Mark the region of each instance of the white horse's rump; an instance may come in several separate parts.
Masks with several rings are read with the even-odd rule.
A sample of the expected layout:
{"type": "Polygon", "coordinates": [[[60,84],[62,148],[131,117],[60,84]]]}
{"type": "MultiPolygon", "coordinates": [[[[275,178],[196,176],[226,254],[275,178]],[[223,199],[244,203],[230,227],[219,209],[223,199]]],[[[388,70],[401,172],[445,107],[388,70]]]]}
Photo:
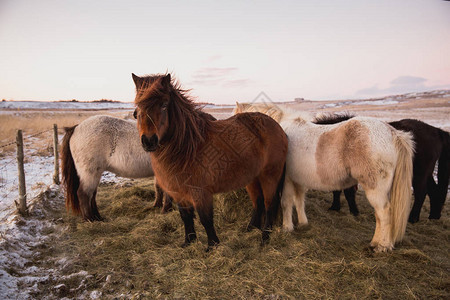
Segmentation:
{"type": "MultiPolygon", "coordinates": [[[[395,242],[402,239],[405,231],[411,200],[411,193],[413,142],[410,133],[398,131],[386,123],[373,118],[356,117],[344,122],[331,125],[317,125],[292,112],[287,113],[275,106],[271,110],[266,108],[261,110],[276,112],[276,117],[288,136],[289,140],[286,168],[286,178],[281,202],[283,210],[283,228],[287,231],[293,231],[292,214],[295,205],[298,215],[299,224],[307,224],[304,202],[306,191],[310,189],[329,191],[345,189],[359,183],[363,188],[370,203],[375,208],[376,228],[371,244],[377,251],[391,250],[395,242]]],[[[234,113],[246,111],[251,106],[238,104],[234,113]]]]}

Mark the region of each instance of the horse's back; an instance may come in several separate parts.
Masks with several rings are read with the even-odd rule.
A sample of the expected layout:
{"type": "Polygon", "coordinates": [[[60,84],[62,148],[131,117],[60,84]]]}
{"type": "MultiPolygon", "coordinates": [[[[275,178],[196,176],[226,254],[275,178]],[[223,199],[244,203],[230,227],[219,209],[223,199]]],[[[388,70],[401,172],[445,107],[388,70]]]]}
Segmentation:
{"type": "Polygon", "coordinates": [[[386,123],[373,118],[363,117],[356,117],[346,121],[331,125],[319,125],[298,120],[296,124],[292,123],[285,128],[289,138],[288,164],[290,164],[291,176],[297,179],[298,183],[308,188],[322,190],[334,190],[349,187],[357,182],[354,180],[370,182],[374,180],[365,177],[371,173],[378,171],[378,165],[395,165],[396,159],[396,151],[394,143],[394,133],[392,128],[386,123]]]}
{"type": "Polygon", "coordinates": [[[205,166],[205,171],[212,174],[209,176],[215,183],[209,185],[214,186],[214,193],[219,192],[224,192],[245,186],[249,184],[256,177],[268,170],[281,170],[285,164],[288,145],[287,137],[283,130],[278,123],[271,118],[261,113],[244,113],[235,115],[227,119],[215,121],[214,129],[199,153],[201,162],[200,165],[205,166]]]}
{"type": "Polygon", "coordinates": [[[287,136],[282,127],[272,118],[260,112],[251,112],[247,113],[243,113],[237,114],[228,119],[230,121],[238,123],[236,124],[244,125],[252,135],[260,141],[260,147],[264,148],[266,155],[276,155],[278,151],[285,156],[287,151],[288,143],[287,136]]]}
{"type": "Polygon", "coordinates": [[[110,171],[120,176],[131,178],[135,178],[148,177],[153,175],[149,155],[142,148],[139,141],[138,131],[134,122],[104,115],[89,117],[76,127],[70,142],[71,149],[77,169],[81,172],[85,171],[91,174],[103,173],[103,171],[110,171]]]}
{"type": "Polygon", "coordinates": [[[432,160],[435,162],[439,157],[442,150],[443,146],[441,135],[442,130],[419,120],[411,119],[405,119],[398,121],[388,123],[398,130],[410,132],[413,134],[414,139],[416,146],[415,158],[422,160],[430,161],[432,160]]]}

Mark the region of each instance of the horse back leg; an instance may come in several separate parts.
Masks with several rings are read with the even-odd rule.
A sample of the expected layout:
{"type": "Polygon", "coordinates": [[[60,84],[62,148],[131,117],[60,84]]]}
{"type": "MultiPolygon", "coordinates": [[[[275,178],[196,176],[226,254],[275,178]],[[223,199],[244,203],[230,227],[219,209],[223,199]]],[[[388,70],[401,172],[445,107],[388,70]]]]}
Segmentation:
{"type": "Polygon", "coordinates": [[[283,218],[283,222],[282,226],[284,231],[289,232],[294,230],[294,227],[292,215],[294,206],[295,189],[293,183],[288,176],[287,176],[285,180],[281,202],[282,212],[283,218]]]}
{"type": "Polygon", "coordinates": [[[295,195],[294,199],[294,203],[297,213],[298,220],[298,224],[299,226],[303,226],[308,224],[308,221],[305,210],[305,198],[307,190],[299,185],[298,184],[294,184],[295,195]]]}
{"type": "MultiPolygon", "coordinates": [[[[408,220],[410,223],[414,223],[418,222],[420,218],[420,214],[427,192],[427,187],[429,186],[428,192],[430,196],[430,199],[435,198],[430,195],[434,195],[434,188],[428,182],[430,178],[425,176],[421,174],[414,174],[418,176],[415,176],[413,181],[414,201],[408,220]]],[[[431,176],[432,181],[434,181],[431,176]]]]}
{"type": "Polygon", "coordinates": [[[96,202],[97,186],[93,189],[87,189],[81,184],[77,192],[78,197],[80,201],[80,208],[81,214],[84,219],[88,221],[101,221],[103,220],[99,213],[98,208],[96,202]]]}
{"type": "Polygon", "coordinates": [[[250,221],[247,227],[247,231],[250,231],[255,228],[261,229],[261,218],[264,211],[265,210],[263,193],[258,179],[255,179],[253,182],[246,186],[246,189],[252,202],[253,207],[252,216],[250,221]]]}
{"type": "MultiPolygon", "coordinates": [[[[280,176],[276,176],[271,172],[265,174],[263,173],[259,178],[264,199],[265,217],[265,222],[262,231],[262,244],[264,244],[268,241],[270,232],[272,231],[273,224],[277,215],[278,209],[280,202],[280,194],[284,185],[284,179],[283,173],[277,175],[280,176]]],[[[284,168],[280,170],[284,173],[284,168]]]]}
{"type": "Polygon", "coordinates": [[[357,216],[359,215],[359,211],[356,204],[355,198],[357,189],[357,185],[356,185],[344,190],[344,194],[346,199],[348,203],[350,212],[355,216],[357,216]]]}
{"type": "Polygon", "coordinates": [[[450,176],[450,159],[447,153],[443,153],[439,159],[438,168],[438,182],[435,188],[435,192],[432,199],[430,195],[430,214],[429,219],[440,219],[443,206],[446,200],[447,195],[450,176]]]}
{"type": "Polygon", "coordinates": [[[329,210],[340,211],[341,205],[340,200],[340,196],[342,191],[340,190],[335,190],[337,191],[333,191],[333,201],[331,207],[330,206],[329,210]]]}
{"type": "Polygon", "coordinates": [[[375,210],[376,226],[374,235],[369,245],[374,249],[375,252],[384,252],[389,251],[393,249],[394,244],[391,237],[391,225],[390,204],[388,196],[389,189],[383,189],[378,187],[377,189],[369,189],[363,186],[368,200],[371,205],[375,210]]]}

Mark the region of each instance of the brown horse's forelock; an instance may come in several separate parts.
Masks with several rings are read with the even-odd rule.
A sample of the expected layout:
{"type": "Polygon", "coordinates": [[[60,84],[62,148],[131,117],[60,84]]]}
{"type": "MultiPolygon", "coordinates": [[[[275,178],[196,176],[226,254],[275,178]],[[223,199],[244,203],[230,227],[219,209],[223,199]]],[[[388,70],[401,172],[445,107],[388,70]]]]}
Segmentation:
{"type": "Polygon", "coordinates": [[[199,105],[192,101],[187,94],[188,90],[182,90],[179,84],[171,82],[167,91],[162,85],[162,80],[165,75],[156,75],[143,78],[146,83],[138,92],[135,103],[140,109],[146,111],[156,104],[158,100],[169,94],[170,100],[168,104],[169,123],[169,128],[165,138],[155,152],[158,158],[165,166],[169,172],[183,172],[189,164],[193,163],[195,155],[198,151],[200,146],[205,142],[208,130],[214,129],[211,117],[201,111],[199,105]]]}

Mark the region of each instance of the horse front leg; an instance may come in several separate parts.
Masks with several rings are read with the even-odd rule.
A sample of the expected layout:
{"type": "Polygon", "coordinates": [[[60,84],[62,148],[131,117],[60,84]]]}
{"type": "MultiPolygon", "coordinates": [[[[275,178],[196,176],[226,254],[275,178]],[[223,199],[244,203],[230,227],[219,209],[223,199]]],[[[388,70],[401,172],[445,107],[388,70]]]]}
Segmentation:
{"type": "Polygon", "coordinates": [[[203,191],[199,193],[195,193],[197,199],[193,199],[194,206],[199,216],[201,224],[203,225],[207,234],[208,241],[208,245],[207,252],[213,247],[220,243],[215,231],[213,219],[213,198],[211,193],[203,191]]]}
{"type": "Polygon", "coordinates": [[[153,206],[154,207],[161,207],[163,206],[163,202],[164,192],[157,182],[156,177],[154,181],[155,196],[155,200],[153,206]]]}
{"type": "Polygon", "coordinates": [[[167,193],[164,193],[163,200],[164,198],[163,202],[162,213],[166,213],[170,211],[172,209],[173,205],[172,206],[173,200],[167,193]]]}
{"type": "Polygon", "coordinates": [[[179,209],[180,215],[184,223],[185,231],[185,242],[180,246],[185,247],[192,243],[197,238],[194,226],[194,208],[192,207],[183,207],[179,204],[179,209]]]}

